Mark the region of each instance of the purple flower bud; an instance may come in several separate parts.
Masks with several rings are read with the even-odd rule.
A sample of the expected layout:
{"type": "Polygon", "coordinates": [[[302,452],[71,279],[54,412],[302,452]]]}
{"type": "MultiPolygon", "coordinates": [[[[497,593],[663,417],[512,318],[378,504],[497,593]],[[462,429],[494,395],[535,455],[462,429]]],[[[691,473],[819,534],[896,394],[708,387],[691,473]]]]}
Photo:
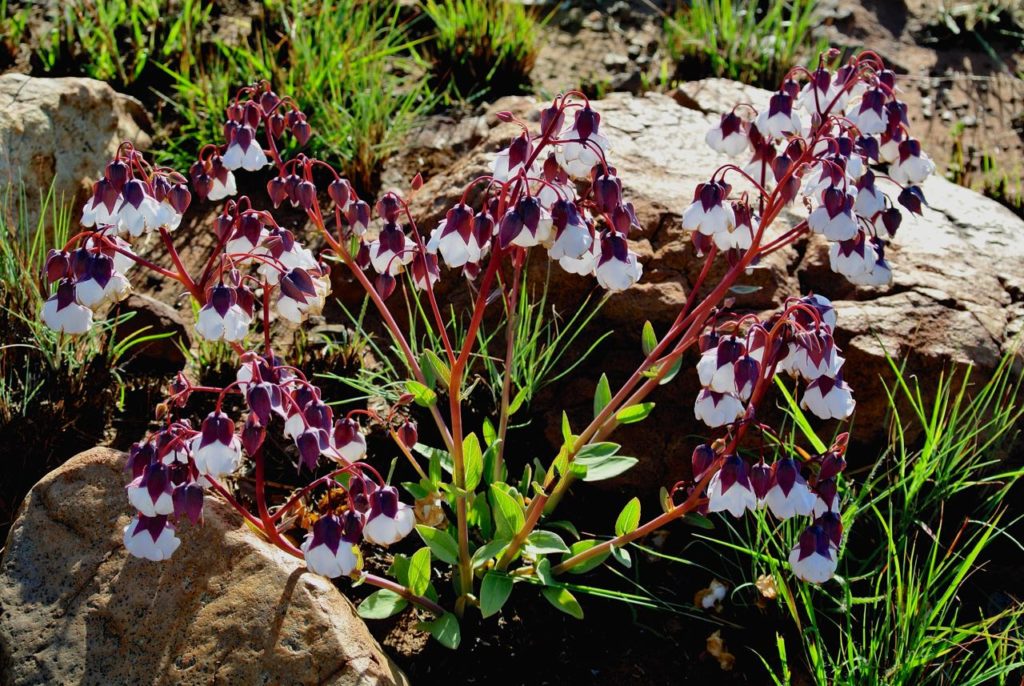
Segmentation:
{"type": "Polygon", "coordinates": [[[278,208],[283,201],[289,196],[287,184],[286,180],[279,176],[271,179],[267,184],[267,192],[272,202],[274,208],[278,208]]]}
{"type": "Polygon", "coordinates": [[[174,509],[174,516],[178,518],[185,516],[194,524],[198,523],[202,516],[203,504],[204,500],[203,489],[195,482],[181,485],[174,489],[172,496],[174,509]]]}
{"type": "Polygon", "coordinates": [[[413,420],[409,418],[397,431],[399,438],[406,447],[410,449],[418,443],[418,430],[417,423],[413,420]]]}
{"type": "Polygon", "coordinates": [[[693,476],[694,480],[700,480],[706,471],[712,464],[717,456],[709,444],[700,444],[693,451],[691,460],[693,476]]]}
{"type": "Polygon", "coordinates": [[[351,188],[348,182],[345,179],[339,178],[331,182],[328,188],[328,194],[338,208],[344,210],[348,205],[353,196],[351,188]]]}
{"type": "Polygon", "coordinates": [[[772,471],[762,460],[750,467],[749,479],[755,496],[758,500],[763,500],[767,494],[772,482],[772,471]]]}

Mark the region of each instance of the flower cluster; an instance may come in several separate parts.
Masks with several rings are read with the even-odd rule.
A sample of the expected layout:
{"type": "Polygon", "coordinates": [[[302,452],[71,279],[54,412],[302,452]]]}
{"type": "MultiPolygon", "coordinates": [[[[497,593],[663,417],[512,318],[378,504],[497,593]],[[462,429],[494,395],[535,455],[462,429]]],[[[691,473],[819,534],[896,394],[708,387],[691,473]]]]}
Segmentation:
{"type": "MultiPolygon", "coordinates": [[[[194,392],[217,393],[217,407],[204,418],[197,432],[186,420],[174,422],[132,447],[127,467],[133,478],[127,487],[128,500],[138,513],[124,529],[124,542],[130,554],[156,561],[168,559],[181,543],[174,532],[183,517],[196,524],[202,517],[205,490],[212,488],[226,494],[220,481],[240,468],[244,457],[257,462],[257,480],[262,478],[263,449],[269,430],[275,429],[294,445],[298,470],[316,471],[321,456],[341,466],[300,492],[301,496],[328,480],[338,488],[334,478],[346,473],[345,506],[316,520],[300,549],[310,569],[331,577],[351,574],[359,568],[357,545],[364,540],[385,547],[409,535],[415,522],[412,507],[399,501],[397,490],[385,484],[373,468],[360,462],[366,455],[366,440],[360,425],[350,416],[335,420],[332,409],[321,400],[320,390],[274,356],[246,352],[233,384],[222,389],[193,386],[180,374],[171,390],[170,405],[184,406],[194,392]],[[247,413],[240,426],[221,408],[224,398],[231,393],[242,397],[247,413]]],[[[261,515],[276,523],[277,516],[269,513],[258,490],[261,515]]]]}
{"type": "MultiPolygon", "coordinates": [[[[769,101],[768,109],[758,112],[749,106],[738,106],[724,115],[706,135],[707,145],[732,157],[751,156],[741,171],[765,198],[771,194],[790,202],[801,194],[810,209],[804,228],[830,240],[830,267],[856,285],[889,285],[893,275],[884,251],[903,218],[897,204],[919,214],[924,195],[918,186],[935,170],[932,162],[909,133],[907,107],[899,98],[893,71],[879,68],[872,60],[856,60],[830,71],[823,62],[814,72],[795,69],[769,101]],[[897,203],[879,186],[880,181],[891,183],[897,190],[897,203]],[[800,76],[807,78],[801,87],[800,76]]],[[[693,240],[703,247],[711,238],[719,250],[749,250],[759,219],[743,198],[729,203],[729,185],[714,179],[698,188],[693,202],[684,213],[684,226],[696,232],[693,240]]]]}
{"type": "Polygon", "coordinates": [[[106,304],[123,300],[132,290],[126,274],[136,261],[129,241],[148,233],[173,231],[179,224],[191,198],[183,177],[172,171],[150,167],[139,153],[126,143],[120,147],[115,158],[106,166],[103,177],[94,185],[92,196],[83,209],[81,225],[90,231],[80,234],[80,246],[73,249],[74,240],[62,250],[51,250],[46,261],[46,281],[56,285],[54,293],[44,304],[40,318],[52,329],[69,334],[83,334],[91,328],[95,311],[106,304]]]}
{"type": "Polygon", "coordinates": [[[464,200],[452,207],[431,234],[426,246],[429,254],[439,254],[448,268],[461,268],[470,278],[478,273],[481,262],[495,242],[502,250],[540,246],[569,274],[594,275],[601,286],[612,291],[624,290],[640,280],[643,266],[628,245],[628,232],[640,228],[632,204],[623,199],[622,183],[608,162],[609,141],[599,132],[600,116],[587,102],[576,102],[561,96],[540,113],[540,132],[532,133],[526,125],[504,112],[501,119],[517,123],[524,131],[494,157],[492,176],[478,181],[488,181],[488,195],[478,208],[472,208],[464,200]],[[574,179],[588,182],[586,189],[578,194],[574,179]],[[572,113],[572,124],[566,124],[566,113],[572,113]]]}

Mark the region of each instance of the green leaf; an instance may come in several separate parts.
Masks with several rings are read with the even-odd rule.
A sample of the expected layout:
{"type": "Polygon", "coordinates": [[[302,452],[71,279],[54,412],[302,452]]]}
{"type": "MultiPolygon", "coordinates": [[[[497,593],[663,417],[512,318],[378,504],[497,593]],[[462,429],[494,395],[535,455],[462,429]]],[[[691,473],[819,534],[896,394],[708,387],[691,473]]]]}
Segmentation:
{"type": "Polygon", "coordinates": [[[471,491],[475,490],[479,483],[483,474],[483,470],[484,466],[480,443],[475,433],[470,433],[465,438],[463,442],[463,461],[465,472],[465,486],[466,490],[471,491]]]}
{"type": "Polygon", "coordinates": [[[569,548],[558,534],[548,531],[540,530],[536,530],[527,537],[525,544],[525,551],[530,554],[537,555],[568,552],[569,548]]]}
{"type": "Polygon", "coordinates": [[[682,366],[682,356],[675,361],[670,369],[662,378],[659,382],[659,385],[667,384],[675,378],[679,372],[682,366]]]}
{"type": "Polygon", "coordinates": [[[621,424],[627,424],[639,422],[647,418],[647,417],[655,407],[655,403],[651,402],[644,402],[621,409],[616,415],[616,420],[621,424]]]}
{"type": "Polygon", "coordinates": [[[762,286],[747,285],[737,284],[730,287],[729,291],[739,295],[744,295],[754,293],[761,290],[762,286]]]}
{"type": "Polygon", "coordinates": [[[589,444],[583,447],[577,455],[577,459],[600,458],[611,456],[616,454],[622,445],[611,442],[599,442],[589,444]]]}
{"type": "Polygon", "coordinates": [[[357,612],[359,616],[365,619],[384,619],[392,616],[400,612],[408,606],[408,602],[395,592],[386,589],[382,589],[375,592],[362,601],[358,607],[357,612]]]}
{"type": "Polygon", "coordinates": [[[387,571],[388,575],[395,579],[400,584],[404,586],[409,586],[409,570],[410,562],[409,557],[403,554],[396,554],[393,558],[392,563],[387,571]]]}
{"type": "Polygon", "coordinates": [[[444,388],[449,388],[451,379],[451,371],[447,364],[444,363],[438,355],[429,349],[425,349],[421,356],[425,363],[421,365],[425,372],[428,368],[433,376],[442,382],[444,388]]]}
{"type": "Polygon", "coordinates": [[[621,474],[637,464],[638,460],[632,457],[613,455],[612,456],[591,458],[579,458],[573,463],[587,468],[586,474],[582,477],[585,482],[593,482],[612,478],[621,474]]]}
{"type": "Polygon", "coordinates": [[[608,404],[612,398],[609,381],[606,374],[602,374],[599,381],[595,392],[594,401],[594,417],[596,418],[600,413],[608,404]]]}
{"type": "Polygon", "coordinates": [[[416,551],[410,558],[408,577],[408,587],[415,595],[423,595],[427,590],[430,584],[431,568],[431,552],[429,547],[425,547],[416,551]]]}
{"type": "Polygon", "coordinates": [[[634,497],[626,504],[616,520],[615,529],[616,536],[619,536],[630,533],[636,529],[639,524],[641,513],[641,506],[638,498],[634,497]]]}
{"type": "Polygon", "coordinates": [[[418,500],[426,497],[429,495],[430,491],[420,483],[414,482],[402,482],[401,485],[413,498],[418,500]]]}
{"type": "MultiPolygon", "coordinates": [[[[606,560],[610,553],[606,550],[599,554],[572,567],[568,571],[574,574],[581,574],[589,571],[600,565],[606,560]]],[[[575,542],[570,548],[570,552],[564,556],[563,562],[578,554],[596,546],[600,544],[600,541],[590,539],[575,542]]]]}
{"type": "Polygon", "coordinates": [[[689,512],[686,516],[682,517],[682,521],[686,524],[700,528],[709,530],[713,530],[715,527],[713,520],[705,516],[695,512],[689,512]]]}
{"type": "Polygon", "coordinates": [[[555,582],[551,569],[551,561],[547,558],[543,558],[535,565],[535,573],[538,579],[546,586],[552,586],[555,582]]]}
{"type": "Polygon", "coordinates": [[[473,554],[471,560],[472,565],[475,569],[483,565],[488,561],[496,556],[510,543],[510,539],[497,538],[478,548],[473,554]]]}
{"type": "Polygon", "coordinates": [[[416,443],[411,450],[425,457],[429,460],[428,473],[435,484],[440,482],[441,476],[439,468],[452,475],[454,469],[454,461],[452,456],[447,451],[420,443],[416,443]]]}
{"type": "Polygon", "coordinates": [[[651,323],[648,319],[645,323],[643,327],[641,339],[643,355],[648,356],[655,348],[657,346],[658,340],[651,323]]]}
{"type": "Polygon", "coordinates": [[[415,527],[417,532],[433,554],[438,559],[449,564],[457,564],[458,560],[458,546],[455,540],[447,531],[430,527],[425,525],[418,525],[415,527]]]}
{"type": "Polygon", "coordinates": [[[573,595],[567,589],[558,587],[546,587],[541,591],[545,598],[556,608],[577,619],[583,619],[583,611],[579,603],[573,595]]]}
{"type": "Polygon", "coordinates": [[[528,389],[525,387],[520,389],[509,404],[508,415],[512,416],[520,409],[527,397],[528,389]]]}
{"type": "Polygon", "coordinates": [[[573,436],[568,417],[566,412],[563,410],[562,416],[561,429],[563,441],[566,445],[571,445],[573,442],[573,436]]]}
{"type": "Polygon", "coordinates": [[[580,538],[579,532],[575,525],[570,521],[566,520],[547,521],[545,525],[549,528],[554,528],[561,529],[576,539],[580,538]]]}
{"type": "MultiPolygon", "coordinates": [[[[483,456],[483,476],[485,483],[490,483],[493,481],[504,481],[507,475],[507,468],[504,462],[501,466],[500,472],[495,479],[494,470],[495,462],[502,444],[502,440],[495,438],[488,447],[483,456]]],[[[486,439],[486,423],[485,425],[485,441],[486,439]]]]}
{"type": "Polygon", "coordinates": [[[413,395],[415,404],[425,407],[430,407],[436,404],[437,400],[437,394],[427,386],[415,380],[407,380],[405,384],[407,391],[413,395]]]}
{"type": "Polygon", "coordinates": [[[500,538],[512,539],[525,523],[525,514],[521,505],[510,495],[495,484],[490,487],[490,494],[497,535],[500,538]]]}
{"type": "Polygon", "coordinates": [[[475,526],[479,531],[480,535],[485,539],[490,538],[493,534],[493,519],[487,497],[483,494],[472,496],[468,516],[468,521],[471,526],[475,526]]]}
{"type": "Polygon", "coordinates": [[[631,568],[632,564],[631,557],[628,551],[624,548],[613,548],[611,552],[611,556],[624,567],[631,568]]]}
{"type": "Polygon", "coordinates": [[[457,618],[452,614],[447,612],[439,617],[429,622],[419,624],[420,628],[429,632],[439,643],[448,648],[453,650],[459,647],[461,639],[460,630],[457,618]]]}
{"type": "Polygon", "coordinates": [[[485,444],[489,446],[493,445],[497,439],[497,432],[493,423],[490,419],[485,417],[483,423],[482,432],[485,444]]]}
{"type": "Polygon", "coordinates": [[[484,576],[481,586],[480,595],[480,609],[483,617],[487,618],[499,612],[508,599],[512,591],[513,583],[512,579],[503,573],[491,571],[484,576]]]}

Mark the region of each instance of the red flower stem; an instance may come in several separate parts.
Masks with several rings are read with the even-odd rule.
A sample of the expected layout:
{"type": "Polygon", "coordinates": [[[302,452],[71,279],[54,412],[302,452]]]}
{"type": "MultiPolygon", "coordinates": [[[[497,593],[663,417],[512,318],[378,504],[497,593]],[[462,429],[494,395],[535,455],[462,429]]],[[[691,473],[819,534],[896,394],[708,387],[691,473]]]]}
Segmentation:
{"type": "Polygon", "coordinates": [[[162,240],[177,270],[179,275],[178,279],[186,288],[196,300],[200,306],[204,305],[206,300],[205,294],[196,284],[183,264],[170,236],[166,229],[162,227],[158,230],[162,240]]]}
{"type": "MultiPolygon", "coordinates": [[[[426,379],[408,343],[393,316],[373,285],[355,262],[347,248],[327,230],[317,203],[315,213],[307,213],[320,230],[335,253],[339,256],[373,302],[394,339],[401,349],[411,372],[418,382],[426,384],[426,379]]],[[[438,409],[436,405],[429,408],[449,451],[453,451],[453,441],[447,425],[438,409]]]]}
{"type": "Polygon", "coordinates": [[[403,598],[438,616],[445,614],[445,610],[441,606],[425,597],[415,594],[406,587],[391,580],[368,573],[364,573],[361,578],[366,583],[376,587],[394,592],[403,598]]]}
{"type": "Polygon", "coordinates": [[[672,508],[632,531],[608,540],[579,553],[554,566],[551,570],[553,574],[561,574],[597,556],[608,553],[615,547],[621,547],[656,530],[698,508],[703,500],[702,494],[707,485],[722,463],[723,458],[719,457],[705,472],[704,476],[684,502],[672,508]]]}
{"type": "Polygon", "coordinates": [[[265,483],[265,463],[262,446],[253,456],[255,464],[255,495],[257,507],[263,530],[273,544],[286,552],[301,559],[305,559],[303,553],[280,534],[273,519],[268,510],[266,502],[265,483]]]}
{"type": "MultiPolygon", "coordinates": [[[[451,382],[449,386],[450,408],[452,427],[452,444],[451,451],[453,456],[455,484],[458,493],[456,497],[456,510],[459,552],[459,586],[461,599],[471,594],[473,589],[473,572],[469,549],[465,469],[463,451],[463,432],[461,406],[462,377],[486,308],[488,294],[500,264],[503,251],[496,245],[492,252],[488,267],[482,280],[474,307],[473,316],[467,329],[462,349],[451,370],[451,382]]],[[[459,603],[456,610],[461,611],[465,604],[459,603]]]]}
{"type": "Polygon", "coordinates": [[[215,491],[219,494],[252,525],[261,531],[265,531],[263,523],[237,501],[234,497],[225,487],[212,477],[207,475],[205,477],[209,482],[215,491]]]}
{"type": "Polygon", "coordinates": [[[497,435],[498,445],[494,465],[492,477],[493,482],[499,481],[503,465],[503,458],[505,441],[509,420],[509,411],[513,370],[514,366],[514,347],[517,324],[517,312],[520,281],[523,264],[521,253],[516,253],[512,286],[509,296],[506,335],[505,365],[501,401],[499,426],[497,435]]]}

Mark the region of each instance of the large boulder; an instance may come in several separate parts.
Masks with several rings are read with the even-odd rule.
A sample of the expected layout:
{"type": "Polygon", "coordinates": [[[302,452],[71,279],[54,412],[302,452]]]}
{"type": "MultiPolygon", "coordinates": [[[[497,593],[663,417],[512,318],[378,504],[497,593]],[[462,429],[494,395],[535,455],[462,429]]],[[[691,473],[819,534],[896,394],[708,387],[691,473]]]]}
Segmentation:
{"type": "Polygon", "coordinates": [[[216,498],[207,498],[204,525],[180,529],[182,544],[169,562],[154,563],[128,556],[120,540],[129,516],[123,489],[125,454],[98,447],[77,456],[39,482],[27,498],[9,536],[0,568],[0,682],[7,684],[319,684],[370,685],[404,683],[404,676],[391,664],[356,613],[351,603],[325,578],[306,572],[302,564],[258,537],[227,504],[216,498]]]}
{"type": "Polygon", "coordinates": [[[143,128],[147,122],[147,116],[139,101],[116,92],[105,82],[86,78],[36,78],[17,73],[0,75],[0,187],[11,185],[17,190],[22,184],[30,202],[30,226],[34,226],[38,215],[35,199],[45,197],[53,184],[54,202],[82,202],[121,142],[129,141],[141,149],[149,146],[150,138],[143,128]]]}
{"type": "MultiPolygon", "coordinates": [[[[837,300],[840,330],[837,336],[847,358],[846,372],[858,399],[855,436],[866,443],[885,439],[887,402],[881,379],[892,379],[886,355],[907,359],[907,372],[918,375],[925,390],[935,385],[940,368],[975,364],[984,372],[993,370],[1024,320],[1024,223],[999,204],[936,176],[923,185],[930,204],[920,218],[905,218],[889,257],[897,273],[894,285],[887,289],[856,289],[828,269],[826,242],[814,238],[773,254],[742,282],[759,289],[735,295],[735,308],[753,311],[772,310],[788,297],[814,290],[837,300]]],[[[646,319],[660,332],[674,319],[702,265],[681,226],[681,214],[697,185],[730,160],[708,149],[703,136],[721,112],[741,102],[764,106],[771,93],[730,81],[709,79],[684,85],[673,97],[657,94],[637,96],[616,92],[593,104],[602,115],[601,130],[613,144],[610,158],[624,184],[624,196],[635,204],[643,231],[629,237],[644,266],[643,280],[632,289],[611,297],[592,326],[594,335],[610,328],[617,332],[575,375],[537,398],[535,406],[556,441],[562,409],[568,411],[574,427],[589,420],[593,390],[601,371],[607,371],[613,383],[624,378],[640,360],[638,335],[646,319]]],[[[647,422],[620,428],[614,438],[643,461],[625,477],[633,485],[660,483],[685,475],[695,437],[705,430],[693,420],[694,374],[681,374],[678,380],[653,394],[658,406],[647,422]]],[[[537,122],[539,104],[528,98],[506,98],[495,103],[484,116],[492,127],[483,142],[447,169],[431,176],[416,197],[414,212],[424,230],[432,229],[473,177],[489,172],[494,154],[519,132],[515,125],[498,123],[497,113],[507,109],[526,121],[537,122]]],[[[554,266],[549,299],[562,313],[572,313],[596,287],[593,280],[564,274],[554,266]]],[[[780,217],[778,226],[792,226],[806,211],[798,206],[780,217]]],[[[547,268],[543,259],[530,263],[536,272],[547,268]]]]}

